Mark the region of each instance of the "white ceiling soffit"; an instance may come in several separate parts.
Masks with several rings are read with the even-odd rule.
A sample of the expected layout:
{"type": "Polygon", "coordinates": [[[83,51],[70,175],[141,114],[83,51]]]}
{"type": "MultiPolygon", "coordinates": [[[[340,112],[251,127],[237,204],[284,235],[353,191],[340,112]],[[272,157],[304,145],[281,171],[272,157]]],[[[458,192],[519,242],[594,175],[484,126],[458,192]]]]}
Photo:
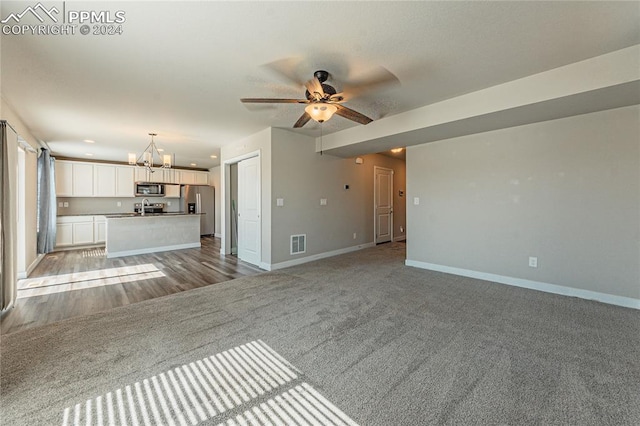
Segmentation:
{"type": "MultiPolygon", "coordinates": [[[[401,84],[347,101],[346,105],[376,120],[632,46],[640,43],[640,7],[634,2],[177,2],[65,2],[65,11],[75,10],[125,12],[122,35],[2,35],[1,84],[2,97],[29,126],[34,136],[46,142],[55,154],[81,158],[90,149],[93,158],[125,162],[127,152],[140,153],[149,142],[148,132],[158,132],[157,145],[176,155],[177,166],[211,167],[219,163],[219,148],[270,126],[290,128],[304,110],[300,104],[245,106],[238,100],[243,97],[304,97],[304,89],[264,64],[277,63],[282,71],[300,81],[308,80],[316,69],[328,70],[336,87],[359,80],[380,66],[396,74],[401,84]],[[317,20],[326,21],[319,32],[317,20]]],[[[361,125],[336,116],[322,126],[325,136],[361,125]]],[[[0,12],[2,20],[34,3],[2,1],[0,12]]],[[[319,136],[319,125],[311,121],[297,133],[319,136]]],[[[62,2],[46,2],[42,5],[62,9],[62,2]]]]}

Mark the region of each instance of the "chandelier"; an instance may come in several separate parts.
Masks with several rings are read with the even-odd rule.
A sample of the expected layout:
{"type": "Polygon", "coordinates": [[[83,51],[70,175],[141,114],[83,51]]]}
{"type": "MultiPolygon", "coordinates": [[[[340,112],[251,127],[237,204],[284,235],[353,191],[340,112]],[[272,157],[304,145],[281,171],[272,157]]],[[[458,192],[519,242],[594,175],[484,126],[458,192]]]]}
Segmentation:
{"type": "Polygon", "coordinates": [[[154,137],[158,135],[155,133],[148,133],[151,137],[151,142],[138,158],[135,153],[128,153],[128,160],[129,164],[138,166],[141,165],[146,168],[151,172],[153,172],[154,163],[163,168],[172,168],[172,155],[162,155],[158,149],[154,141],[154,137]],[[157,157],[158,159],[156,164],[154,158],[157,157]]]}

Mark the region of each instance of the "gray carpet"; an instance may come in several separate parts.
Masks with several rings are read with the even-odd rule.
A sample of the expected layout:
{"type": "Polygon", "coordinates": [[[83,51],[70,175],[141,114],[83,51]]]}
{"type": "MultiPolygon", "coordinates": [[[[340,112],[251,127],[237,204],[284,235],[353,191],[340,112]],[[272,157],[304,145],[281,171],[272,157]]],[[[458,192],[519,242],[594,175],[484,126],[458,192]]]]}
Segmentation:
{"type": "Polygon", "coordinates": [[[4,336],[1,343],[1,421],[3,425],[86,424],[86,417],[125,418],[129,424],[171,423],[184,424],[335,424],[386,425],[477,424],[639,425],[640,421],[640,312],[633,310],[403,266],[404,245],[381,246],[296,267],[232,281],[4,336]]]}

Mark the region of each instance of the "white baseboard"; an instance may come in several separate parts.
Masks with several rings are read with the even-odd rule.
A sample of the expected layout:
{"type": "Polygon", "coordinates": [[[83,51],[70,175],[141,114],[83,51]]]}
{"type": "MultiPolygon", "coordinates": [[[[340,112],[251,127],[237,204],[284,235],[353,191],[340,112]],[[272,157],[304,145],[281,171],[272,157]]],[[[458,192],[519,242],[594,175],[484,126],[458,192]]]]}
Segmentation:
{"type": "Polygon", "coordinates": [[[214,237],[218,238],[222,238],[222,234],[220,233],[214,233],[214,237]]]}
{"type": "Polygon", "coordinates": [[[107,252],[107,258],[121,257],[135,255],[152,253],[165,251],[178,250],[192,248],[200,248],[202,243],[198,242],[199,243],[189,243],[176,245],[157,247],[141,249],[121,251],[117,252],[107,252]]]}
{"type": "Polygon", "coordinates": [[[640,310],[640,299],[614,295],[570,287],[505,276],[446,266],[411,260],[406,259],[405,265],[419,268],[473,278],[519,287],[545,292],[596,301],[609,304],[640,310]]]}
{"type": "Polygon", "coordinates": [[[42,260],[45,256],[45,254],[38,254],[36,258],[29,266],[26,270],[27,271],[18,272],[17,277],[17,279],[26,279],[32,272],[42,260]]]}
{"type": "Polygon", "coordinates": [[[271,270],[281,269],[302,264],[321,259],[335,256],[367,248],[374,247],[375,243],[371,242],[362,244],[356,246],[348,247],[331,251],[313,255],[268,265],[270,269],[260,266],[264,269],[271,270]]]}

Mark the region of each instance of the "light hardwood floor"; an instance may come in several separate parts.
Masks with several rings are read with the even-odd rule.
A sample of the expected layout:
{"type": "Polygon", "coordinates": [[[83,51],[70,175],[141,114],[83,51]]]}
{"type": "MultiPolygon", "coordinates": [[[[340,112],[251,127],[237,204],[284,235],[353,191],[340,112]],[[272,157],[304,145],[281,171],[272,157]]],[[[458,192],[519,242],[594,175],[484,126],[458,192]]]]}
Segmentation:
{"type": "Polygon", "coordinates": [[[205,237],[201,239],[202,247],[198,249],[189,249],[109,259],[92,249],[84,249],[56,252],[46,255],[27,280],[19,282],[18,299],[14,308],[2,314],[0,322],[0,333],[6,334],[55,322],[64,319],[93,313],[146,300],[217,283],[248,275],[253,275],[263,272],[259,268],[238,260],[235,256],[220,255],[220,238],[205,237]]]}

